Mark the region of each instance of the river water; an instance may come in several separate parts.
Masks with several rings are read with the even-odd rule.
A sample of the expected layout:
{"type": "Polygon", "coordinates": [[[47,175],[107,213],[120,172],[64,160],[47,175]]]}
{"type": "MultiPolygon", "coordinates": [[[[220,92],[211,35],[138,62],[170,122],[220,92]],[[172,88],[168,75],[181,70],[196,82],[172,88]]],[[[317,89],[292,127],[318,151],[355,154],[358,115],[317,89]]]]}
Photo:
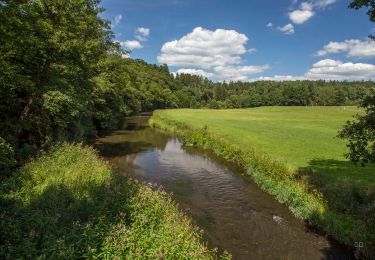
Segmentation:
{"type": "Polygon", "coordinates": [[[166,191],[172,193],[173,198],[188,215],[204,230],[205,238],[209,246],[228,251],[236,259],[351,259],[352,255],[348,250],[330,241],[325,237],[310,230],[303,221],[295,219],[285,205],[280,204],[271,196],[262,191],[249,177],[244,176],[245,171],[236,165],[221,159],[209,152],[198,148],[183,147],[179,139],[162,133],[147,126],[148,116],[135,116],[127,119],[123,129],[97,139],[95,144],[101,155],[123,174],[147,182],[156,183],[163,186],[166,191]]]}

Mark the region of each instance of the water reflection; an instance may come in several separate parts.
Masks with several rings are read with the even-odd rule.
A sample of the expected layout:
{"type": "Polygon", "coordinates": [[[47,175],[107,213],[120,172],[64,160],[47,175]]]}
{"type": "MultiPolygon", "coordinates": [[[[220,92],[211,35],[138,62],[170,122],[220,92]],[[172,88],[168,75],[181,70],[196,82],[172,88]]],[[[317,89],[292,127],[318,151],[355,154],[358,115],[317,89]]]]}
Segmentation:
{"type": "Polygon", "coordinates": [[[251,181],[244,177],[242,169],[215,156],[209,152],[194,148],[182,148],[181,142],[176,138],[171,137],[147,127],[147,117],[140,116],[129,119],[125,126],[125,130],[115,132],[97,140],[96,144],[102,156],[106,157],[122,173],[144,181],[153,182],[163,185],[166,190],[173,193],[173,197],[205,232],[209,245],[229,251],[236,259],[351,259],[342,248],[333,245],[324,237],[308,231],[303,223],[295,219],[290,213],[286,207],[276,202],[274,198],[263,192],[251,181]]]}

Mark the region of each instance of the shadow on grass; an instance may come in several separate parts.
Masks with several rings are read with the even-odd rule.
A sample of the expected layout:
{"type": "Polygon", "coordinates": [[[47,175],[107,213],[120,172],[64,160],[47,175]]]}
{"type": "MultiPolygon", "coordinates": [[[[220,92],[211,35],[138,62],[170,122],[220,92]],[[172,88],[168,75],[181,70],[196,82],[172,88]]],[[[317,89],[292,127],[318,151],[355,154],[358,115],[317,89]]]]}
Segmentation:
{"type": "Polygon", "coordinates": [[[115,226],[120,224],[130,226],[132,221],[129,207],[129,199],[137,194],[138,190],[137,185],[131,185],[125,178],[113,175],[108,184],[99,185],[95,183],[85,183],[84,187],[76,186],[72,189],[63,184],[50,185],[40,194],[22,194],[16,195],[11,198],[5,193],[1,193],[0,202],[1,213],[0,259],[18,258],[34,259],[38,257],[55,259],[60,258],[88,258],[102,254],[105,249],[104,242],[110,238],[115,226]]]}
{"type": "MultiPolygon", "coordinates": [[[[349,161],[331,160],[313,160],[309,162],[309,166],[298,169],[299,177],[307,183],[310,190],[316,190],[322,195],[328,206],[328,208],[335,212],[340,213],[344,216],[351,216],[354,220],[358,220],[362,222],[364,226],[359,230],[363,230],[365,234],[358,233],[358,237],[365,237],[366,241],[357,241],[357,243],[363,242],[366,247],[366,252],[361,252],[364,248],[356,248],[356,254],[362,257],[373,257],[375,248],[375,164],[365,166],[357,165],[349,161]]],[[[347,232],[345,226],[342,226],[342,233],[347,232]]]]}
{"type": "Polygon", "coordinates": [[[342,213],[356,215],[360,216],[366,214],[370,206],[374,204],[375,200],[375,165],[369,165],[365,167],[358,165],[356,165],[349,161],[329,160],[311,160],[308,167],[300,168],[299,171],[301,177],[307,180],[310,187],[319,191],[327,201],[330,208],[342,213]]]}

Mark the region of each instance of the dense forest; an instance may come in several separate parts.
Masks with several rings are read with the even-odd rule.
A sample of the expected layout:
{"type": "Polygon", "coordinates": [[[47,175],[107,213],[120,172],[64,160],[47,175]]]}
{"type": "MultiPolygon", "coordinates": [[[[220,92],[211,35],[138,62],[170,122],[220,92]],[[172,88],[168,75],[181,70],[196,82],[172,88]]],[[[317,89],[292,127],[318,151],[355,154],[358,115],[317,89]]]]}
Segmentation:
{"type": "Polygon", "coordinates": [[[261,81],[257,82],[213,82],[205,78],[187,74],[175,75],[170,72],[167,65],[151,65],[141,60],[130,59],[126,50],[122,50],[114,40],[114,35],[111,30],[110,22],[102,19],[99,14],[103,11],[98,0],[72,1],[58,0],[31,1],[22,0],[0,0],[0,7],[0,108],[0,171],[5,171],[16,165],[21,163],[41,149],[45,150],[55,143],[63,141],[80,141],[97,134],[100,130],[116,128],[125,116],[144,111],[167,108],[197,108],[201,107],[218,108],[236,108],[281,105],[289,106],[296,105],[356,105],[374,86],[373,82],[286,81],[282,82],[261,81]]]}
{"type": "Polygon", "coordinates": [[[201,77],[184,74],[176,75],[175,80],[181,89],[175,93],[178,98],[180,107],[197,107],[220,108],[241,108],[263,106],[324,106],[347,105],[358,105],[361,100],[368,94],[370,89],[374,87],[374,83],[370,81],[364,82],[341,82],[333,81],[329,82],[323,81],[286,81],[280,82],[270,81],[215,83],[201,77]]]}

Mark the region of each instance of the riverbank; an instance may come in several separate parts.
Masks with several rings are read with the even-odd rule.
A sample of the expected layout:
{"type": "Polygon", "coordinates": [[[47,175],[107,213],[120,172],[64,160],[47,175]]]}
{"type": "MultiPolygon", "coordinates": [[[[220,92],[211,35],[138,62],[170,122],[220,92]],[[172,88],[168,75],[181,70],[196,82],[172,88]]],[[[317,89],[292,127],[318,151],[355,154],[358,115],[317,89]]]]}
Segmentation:
{"type": "Polygon", "coordinates": [[[372,257],[374,250],[374,231],[371,203],[374,193],[374,181],[370,171],[374,168],[349,167],[349,162],[345,162],[343,158],[334,157],[330,160],[326,157],[332,155],[336,156],[345,145],[341,143],[336,145],[337,140],[331,141],[334,137],[335,127],[346,117],[351,113],[355,114],[355,108],[326,108],[318,108],[314,110],[303,108],[279,108],[278,107],[240,110],[174,110],[156,111],[150,121],[150,125],[167,131],[177,133],[182,136],[186,144],[195,145],[212,150],[217,154],[229,160],[235,161],[244,167],[262,189],[275,196],[279,202],[287,204],[297,218],[308,220],[310,224],[323,230],[326,234],[351,247],[363,241],[363,247],[356,247],[357,255],[363,257],[372,257]],[[282,154],[298,153],[301,157],[291,162],[286,161],[254,148],[251,138],[265,144],[269,147],[275,146],[274,151],[286,151],[282,154]],[[313,155],[314,146],[321,145],[326,148],[316,155],[315,165],[309,153],[313,155]],[[317,162],[320,155],[320,161],[336,163],[330,167],[323,167],[317,162]],[[309,163],[303,164],[301,158],[306,158],[309,163]]]}
{"type": "Polygon", "coordinates": [[[0,192],[1,211],[0,226],[2,233],[0,243],[0,258],[89,258],[184,259],[216,259],[225,256],[219,256],[203,244],[201,231],[196,228],[188,217],[179,211],[178,207],[162,189],[143,184],[118,174],[111,169],[108,164],[100,159],[92,148],[65,144],[54,148],[47,154],[41,156],[24,166],[10,177],[2,181],[0,192]]]}

